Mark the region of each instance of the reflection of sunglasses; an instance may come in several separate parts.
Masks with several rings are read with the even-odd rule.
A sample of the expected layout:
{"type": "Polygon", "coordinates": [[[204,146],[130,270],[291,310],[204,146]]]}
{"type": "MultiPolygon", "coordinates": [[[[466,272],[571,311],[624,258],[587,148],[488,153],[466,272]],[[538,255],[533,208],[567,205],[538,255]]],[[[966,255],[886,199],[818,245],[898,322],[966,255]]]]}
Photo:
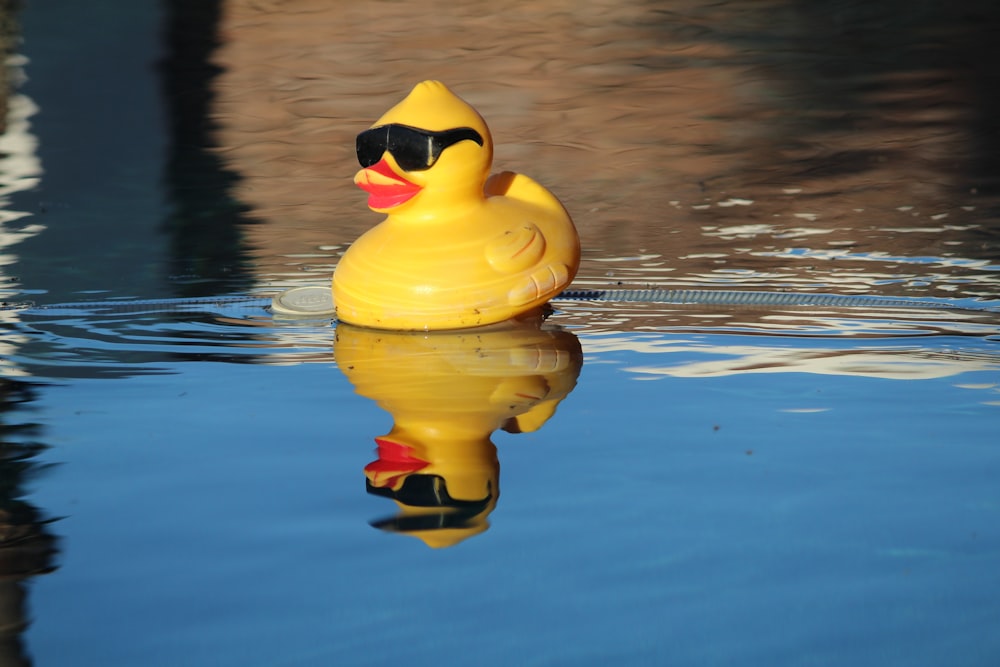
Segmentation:
{"type": "Polygon", "coordinates": [[[389,152],[395,159],[398,165],[405,171],[419,171],[426,170],[433,166],[444,149],[465,140],[471,140],[482,146],[484,142],[482,137],[476,130],[466,127],[434,132],[399,124],[388,124],[367,130],[357,135],[356,148],[359,161],[362,167],[367,168],[377,163],[385,152],[389,152]]]}
{"type": "Polygon", "coordinates": [[[473,500],[469,501],[451,498],[445,479],[441,475],[414,473],[405,477],[400,488],[395,489],[373,485],[370,480],[366,480],[366,489],[368,493],[394,499],[406,505],[414,507],[442,507],[458,509],[469,508],[479,511],[488,504],[492,497],[492,484],[488,484],[488,493],[482,500],[473,500]]]}
{"type": "Polygon", "coordinates": [[[493,497],[491,484],[485,498],[481,500],[466,501],[452,498],[447,490],[445,479],[439,475],[418,473],[407,476],[398,490],[385,487],[376,487],[366,480],[367,493],[391,498],[406,506],[420,508],[434,508],[438,510],[412,515],[401,515],[371,522],[372,526],[387,531],[404,533],[445,529],[465,529],[475,527],[475,517],[487,510],[493,497]]]}

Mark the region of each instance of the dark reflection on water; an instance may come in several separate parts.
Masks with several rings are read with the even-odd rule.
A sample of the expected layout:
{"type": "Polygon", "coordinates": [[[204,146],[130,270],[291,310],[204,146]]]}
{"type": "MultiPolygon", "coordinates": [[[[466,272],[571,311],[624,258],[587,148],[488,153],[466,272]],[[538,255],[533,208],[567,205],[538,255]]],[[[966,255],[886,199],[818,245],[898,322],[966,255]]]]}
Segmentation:
{"type": "Polygon", "coordinates": [[[209,115],[213,100],[212,83],[221,69],[211,63],[211,54],[218,44],[217,32],[221,7],[217,0],[174,0],[164,3],[166,10],[164,38],[167,53],[160,64],[171,142],[166,168],[167,187],[173,206],[165,224],[170,236],[173,279],[179,295],[198,296],[245,290],[250,284],[251,267],[247,263],[248,251],[243,229],[250,222],[246,214],[249,206],[233,199],[231,194],[240,176],[224,165],[212,140],[213,124],[209,115]]]}
{"type": "Polygon", "coordinates": [[[25,487],[41,467],[34,459],[44,447],[38,440],[41,427],[37,424],[24,421],[25,410],[37,397],[37,387],[22,381],[0,378],[0,666],[31,665],[21,638],[30,621],[27,607],[28,585],[33,577],[53,571],[58,550],[57,540],[49,528],[50,521],[41,510],[27,501],[25,487]]]}
{"type": "Polygon", "coordinates": [[[328,324],[309,323],[274,327],[270,315],[260,300],[235,298],[231,300],[209,301],[199,305],[194,300],[167,300],[145,307],[112,302],[80,303],[67,308],[40,309],[9,313],[6,331],[12,346],[4,358],[6,372],[15,374],[51,378],[117,378],[178,372],[173,366],[178,362],[208,361],[237,364],[280,364],[293,359],[297,363],[330,360],[329,349],[332,331],[328,324]]]}

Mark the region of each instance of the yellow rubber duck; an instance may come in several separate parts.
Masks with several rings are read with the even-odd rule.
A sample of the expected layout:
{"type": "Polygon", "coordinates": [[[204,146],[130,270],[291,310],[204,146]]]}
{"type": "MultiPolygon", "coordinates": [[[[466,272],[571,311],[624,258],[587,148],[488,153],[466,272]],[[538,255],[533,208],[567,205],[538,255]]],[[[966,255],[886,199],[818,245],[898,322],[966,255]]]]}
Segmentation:
{"type": "Polygon", "coordinates": [[[346,252],[333,274],[332,291],[338,320],[377,329],[434,330],[475,327],[501,322],[536,311],[574,279],[580,260],[580,240],[570,217],[556,196],[526,176],[505,171],[488,178],[493,154],[492,136],[479,113],[440,82],[424,81],[357,138],[357,154],[362,167],[354,182],[369,194],[368,207],[388,217],[360,237],[346,252]]]}
{"type": "Polygon", "coordinates": [[[335,360],[358,394],[370,398],[394,417],[390,433],[375,438],[379,458],[365,466],[367,492],[395,500],[400,513],[372,524],[380,529],[416,537],[433,548],[449,547],[486,530],[500,493],[498,451],[490,437],[495,431],[530,432],[542,427],[575,385],[584,361],[580,341],[570,332],[520,324],[486,330],[424,333],[379,331],[339,323],[334,344],[335,360]]]}

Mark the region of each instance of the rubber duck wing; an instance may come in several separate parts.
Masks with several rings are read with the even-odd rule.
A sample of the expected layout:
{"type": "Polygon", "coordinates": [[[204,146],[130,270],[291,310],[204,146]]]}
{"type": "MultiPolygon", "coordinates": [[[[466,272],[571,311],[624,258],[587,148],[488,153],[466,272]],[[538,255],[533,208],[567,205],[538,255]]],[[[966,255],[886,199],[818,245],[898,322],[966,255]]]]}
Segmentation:
{"type": "Polygon", "coordinates": [[[523,271],[532,267],[542,258],[546,245],[544,236],[537,226],[528,220],[521,224],[504,231],[504,233],[490,241],[485,248],[486,257],[490,265],[496,270],[503,273],[513,273],[523,271]]]}
{"type": "Polygon", "coordinates": [[[488,197],[500,197],[514,205],[527,205],[527,216],[487,244],[486,255],[492,267],[501,272],[512,272],[525,270],[535,265],[542,257],[547,246],[544,232],[532,220],[559,218],[569,219],[568,215],[560,202],[547,189],[523,174],[506,171],[491,176],[483,189],[488,197]],[[531,210],[538,211],[538,217],[531,214],[531,210]]]}

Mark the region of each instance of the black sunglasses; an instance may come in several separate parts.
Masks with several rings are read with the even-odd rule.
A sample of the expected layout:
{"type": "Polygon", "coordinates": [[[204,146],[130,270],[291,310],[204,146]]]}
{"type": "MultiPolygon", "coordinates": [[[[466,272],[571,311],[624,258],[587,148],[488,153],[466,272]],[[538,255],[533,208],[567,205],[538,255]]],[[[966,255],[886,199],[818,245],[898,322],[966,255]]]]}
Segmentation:
{"type": "Polygon", "coordinates": [[[367,168],[377,163],[385,152],[389,152],[395,159],[398,165],[405,171],[419,171],[426,170],[433,166],[444,149],[465,140],[471,140],[483,147],[483,138],[475,129],[464,127],[435,132],[398,124],[389,124],[369,129],[359,134],[356,140],[356,148],[359,161],[362,167],[367,168]]]}

